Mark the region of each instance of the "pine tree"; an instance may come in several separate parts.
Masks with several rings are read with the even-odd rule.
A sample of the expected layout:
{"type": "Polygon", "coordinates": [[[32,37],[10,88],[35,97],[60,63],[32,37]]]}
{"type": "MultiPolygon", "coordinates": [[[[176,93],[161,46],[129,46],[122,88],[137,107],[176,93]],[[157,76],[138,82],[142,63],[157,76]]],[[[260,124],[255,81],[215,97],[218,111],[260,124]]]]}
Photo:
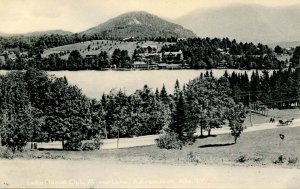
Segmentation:
{"type": "Polygon", "coordinates": [[[164,83],[163,86],[160,92],[160,97],[161,101],[165,102],[166,103],[170,102],[169,101],[169,98],[167,92],[165,88],[165,87],[164,83]]]}
{"type": "Polygon", "coordinates": [[[179,82],[180,81],[176,80],[174,90],[174,100],[176,101],[179,97],[180,89],[179,82]]]}
{"type": "Polygon", "coordinates": [[[183,142],[183,144],[194,140],[193,133],[194,135],[195,129],[191,125],[186,122],[188,122],[187,115],[187,108],[185,100],[183,94],[180,92],[178,101],[174,102],[176,103],[175,111],[172,113],[172,117],[171,122],[169,128],[169,132],[172,132],[177,134],[179,140],[183,142]]]}
{"type": "Polygon", "coordinates": [[[155,91],[155,96],[156,100],[158,100],[159,102],[160,98],[160,94],[157,87],[155,91]]]}

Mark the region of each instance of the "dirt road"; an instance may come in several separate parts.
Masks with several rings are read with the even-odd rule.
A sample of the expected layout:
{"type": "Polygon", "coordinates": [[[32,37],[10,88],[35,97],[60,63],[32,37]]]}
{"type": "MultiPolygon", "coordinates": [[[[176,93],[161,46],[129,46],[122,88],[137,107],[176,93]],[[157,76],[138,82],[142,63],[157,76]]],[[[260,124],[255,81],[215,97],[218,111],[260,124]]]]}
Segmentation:
{"type": "MultiPolygon", "coordinates": [[[[119,144],[119,148],[126,148],[140,146],[152,145],[155,144],[155,139],[158,138],[158,135],[148,135],[146,136],[137,137],[131,138],[121,138],[119,144]]],[[[256,124],[251,127],[249,127],[243,132],[250,132],[262,130],[279,128],[278,123],[264,123],[262,124],[256,124]]],[[[108,139],[103,141],[103,146],[102,144],[101,149],[115,149],[117,146],[117,139],[108,139]]],[[[229,127],[223,127],[225,128],[221,128],[212,130],[212,134],[221,134],[230,133],[230,131],[229,127]]],[[[283,127],[296,127],[300,126],[300,119],[295,119],[293,124],[292,125],[284,126],[280,126],[283,127]]],[[[199,130],[196,134],[200,134],[199,130]]],[[[206,134],[206,132],[203,133],[206,134]]]]}
{"type": "MultiPolygon", "coordinates": [[[[144,136],[129,138],[121,138],[119,142],[119,148],[127,148],[140,146],[144,146],[151,145],[155,144],[155,139],[157,139],[159,135],[146,135],[148,136],[144,136]]],[[[279,128],[278,123],[264,123],[262,124],[256,124],[251,127],[249,127],[243,132],[250,132],[254,131],[270,129],[274,129],[279,128]]],[[[117,147],[117,139],[105,139],[107,140],[103,140],[103,144],[100,149],[116,149],[117,147]]],[[[51,143],[39,143],[38,146],[40,148],[55,148],[59,149],[63,148],[61,142],[53,142],[51,143]]],[[[212,130],[212,134],[221,134],[230,133],[229,127],[225,127],[221,128],[212,130]]],[[[283,126],[281,127],[296,127],[300,126],[300,119],[295,119],[293,125],[283,126]]],[[[199,130],[196,134],[200,134],[199,130]]],[[[203,134],[206,134],[205,130],[203,134]]]]}
{"type": "Polygon", "coordinates": [[[139,188],[143,187],[152,188],[300,188],[300,169],[244,167],[238,167],[203,165],[199,165],[195,166],[191,165],[170,165],[148,164],[127,164],[115,162],[92,161],[54,160],[0,160],[0,188],[17,188],[21,187],[30,188],[55,188],[59,187],[78,188],[118,188],[122,187],[133,188],[139,188]]]}

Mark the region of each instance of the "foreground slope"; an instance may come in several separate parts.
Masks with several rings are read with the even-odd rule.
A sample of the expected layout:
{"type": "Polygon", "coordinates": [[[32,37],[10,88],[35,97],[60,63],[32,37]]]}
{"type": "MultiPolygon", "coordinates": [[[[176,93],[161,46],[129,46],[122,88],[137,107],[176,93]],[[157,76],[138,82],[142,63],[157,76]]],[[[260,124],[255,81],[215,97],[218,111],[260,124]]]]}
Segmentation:
{"type": "Polygon", "coordinates": [[[54,160],[6,160],[0,162],[1,169],[0,176],[0,187],[3,188],[239,188],[299,188],[299,183],[300,171],[296,169],[245,167],[217,166],[205,165],[196,166],[192,165],[186,166],[175,165],[141,164],[130,164],[95,161],[76,161],[54,160]]]}

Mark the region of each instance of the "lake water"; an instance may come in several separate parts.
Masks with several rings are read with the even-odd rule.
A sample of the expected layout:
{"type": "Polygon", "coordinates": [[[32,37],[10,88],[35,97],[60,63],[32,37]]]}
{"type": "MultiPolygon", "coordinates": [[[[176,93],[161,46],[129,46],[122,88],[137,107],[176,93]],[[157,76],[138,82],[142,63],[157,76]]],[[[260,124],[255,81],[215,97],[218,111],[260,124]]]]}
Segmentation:
{"type": "MultiPolygon", "coordinates": [[[[76,85],[81,88],[83,93],[92,98],[100,99],[103,93],[109,93],[113,89],[119,90],[120,89],[124,91],[128,94],[132,93],[138,89],[142,89],[146,83],[154,92],[157,87],[160,91],[164,83],[168,93],[173,93],[175,82],[177,78],[181,86],[200,75],[200,73],[204,73],[208,70],[193,70],[189,69],[187,70],[144,70],[122,71],[115,71],[111,70],[107,71],[93,71],[89,70],[85,71],[49,71],[48,73],[57,77],[61,77],[66,76],[70,84],[76,85]]],[[[218,78],[224,75],[225,69],[213,69],[213,75],[218,78]]],[[[242,73],[247,72],[250,77],[253,70],[241,70],[227,69],[227,71],[230,75],[234,70],[237,73],[242,73]]],[[[0,74],[4,74],[8,71],[0,70],[0,74]]]]}

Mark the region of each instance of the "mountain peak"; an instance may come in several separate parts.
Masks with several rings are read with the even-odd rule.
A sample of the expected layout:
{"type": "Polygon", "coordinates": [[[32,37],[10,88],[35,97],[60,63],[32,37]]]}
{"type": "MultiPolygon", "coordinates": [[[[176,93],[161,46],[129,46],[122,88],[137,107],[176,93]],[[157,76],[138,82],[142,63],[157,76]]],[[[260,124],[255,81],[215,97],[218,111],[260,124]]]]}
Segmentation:
{"type": "Polygon", "coordinates": [[[88,35],[97,34],[101,35],[106,38],[122,39],[128,37],[135,37],[141,39],[149,38],[166,37],[197,37],[192,31],[188,30],[177,24],[172,23],[161,18],[157,16],[144,11],[135,11],[131,12],[125,13],[109,20],[108,21],[97,26],[80,33],[88,35]]]}

